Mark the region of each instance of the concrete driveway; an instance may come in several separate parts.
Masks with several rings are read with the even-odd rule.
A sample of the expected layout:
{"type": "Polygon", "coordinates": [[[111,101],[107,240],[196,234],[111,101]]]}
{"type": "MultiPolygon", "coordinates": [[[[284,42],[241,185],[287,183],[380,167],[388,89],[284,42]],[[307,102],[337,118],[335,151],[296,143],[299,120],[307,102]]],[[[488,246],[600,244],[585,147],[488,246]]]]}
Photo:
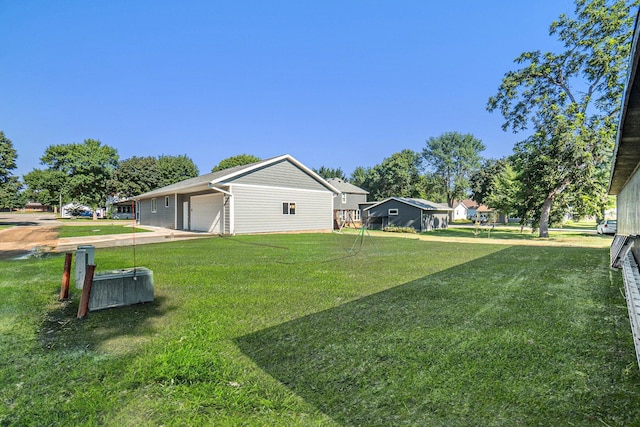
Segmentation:
{"type": "MultiPolygon", "coordinates": [[[[57,227],[67,222],[58,221],[53,213],[10,213],[0,212],[0,226],[11,226],[0,230],[0,259],[13,259],[30,253],[37,249],[47,252],[63,252],[75,250],[78,245],[93,245],[97,247],[111,247],[163,242],[174,240],[180,240],[212,236],[210,234],[181,231],[152,227],[140,227],[150,230],[150,232],[131,234],[124,234],[67,238],[58,238],[57,227]]],[[[82,221],[72,225],[81,226],[96,226],[96,222],[90,221],[82,221]]],[[[122,221],[112,222],[108,220],[99,220],[98,223],[102,225],[111,224],[122,224],[122,221]]]]}

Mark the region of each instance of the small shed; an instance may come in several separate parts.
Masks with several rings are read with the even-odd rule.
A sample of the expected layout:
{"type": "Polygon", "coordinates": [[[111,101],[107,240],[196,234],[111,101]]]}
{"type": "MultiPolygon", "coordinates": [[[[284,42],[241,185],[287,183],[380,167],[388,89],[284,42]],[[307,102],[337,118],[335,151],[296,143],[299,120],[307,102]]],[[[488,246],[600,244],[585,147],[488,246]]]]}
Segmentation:
{"type": "Polygon", "coordinates": [[[422,199],[410,198],[391,197],[363,209],[368,227],[372,229],[384,229],[389,226],[404,227],[412,227],[418,232],[424,232],[436,229],[441,229],[448,228],[449,218],[450,214],[453,209],[445,204],[437,203],[422,199]]]}

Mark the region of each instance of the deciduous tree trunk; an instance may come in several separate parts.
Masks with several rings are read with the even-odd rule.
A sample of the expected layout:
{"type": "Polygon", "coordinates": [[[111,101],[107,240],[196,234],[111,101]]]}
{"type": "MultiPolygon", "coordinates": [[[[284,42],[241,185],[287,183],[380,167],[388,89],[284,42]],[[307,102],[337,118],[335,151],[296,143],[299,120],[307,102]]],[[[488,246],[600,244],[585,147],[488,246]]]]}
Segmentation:
{"type": "Polygon", "coordinates": [[[549,222],[551,209],[553,201],[555,194],[546,197],[543,204],[541,214],[539,228],[539,237],[544,237],[549,238],[549,222]]]}

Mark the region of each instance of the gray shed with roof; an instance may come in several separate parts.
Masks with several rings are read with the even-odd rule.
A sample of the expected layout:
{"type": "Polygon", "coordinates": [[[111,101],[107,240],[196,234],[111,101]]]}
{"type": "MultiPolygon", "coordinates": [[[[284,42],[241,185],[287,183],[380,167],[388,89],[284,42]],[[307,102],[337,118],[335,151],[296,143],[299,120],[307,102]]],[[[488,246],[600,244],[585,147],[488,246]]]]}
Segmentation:
{"type": "Polygon", "coordinates": [[[333,198],[340,191],[288,154],[247,165],[239,166],[185,180],[135,197],[138,204],[138,220],[140,224],[175,229],[198,231],[229,235],[256,233],[314,231],[331,231],[333,198]]]}
{"type": "Polygon", "coordinates": [[[436,203],[423,199],[392,197],[380,202],[374,204],[363,209],[364,220],[370,229],[383,229],[390,226],[403,227],[412,227],[418,232],[424,232],[436,229],[448,228],[449,216],[452,209],[445,204],[436,203]]]}

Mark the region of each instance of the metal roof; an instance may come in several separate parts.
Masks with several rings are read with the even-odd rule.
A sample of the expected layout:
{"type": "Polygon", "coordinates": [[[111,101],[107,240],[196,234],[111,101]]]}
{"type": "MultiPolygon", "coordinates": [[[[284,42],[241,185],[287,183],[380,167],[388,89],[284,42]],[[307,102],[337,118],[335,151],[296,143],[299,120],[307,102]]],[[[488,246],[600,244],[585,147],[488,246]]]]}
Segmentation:
{"type": "Polygon", "coordinates": [[[376,203],[363,209],[364,210],[368,210],[384,203],[391,200],[395,200],[415,207],[424,210],[452,211],[452,208],[445,204],[437,203],[422,199],[412,198],[391,197],[376,203]]]}
{"type": "Polygon", "coordinates": [[[334,193],[340,193],[340,191],[314,172],[288,154],[287,154],[245,165],[238,166],[202,175],[150,191],[132,198],[137,199],[167,195],[187,191],[194,191],[198,189],[208,189],[210,184],[219,184],[226,180],[278,162],[282,160],[288,160],[334,193]]]}

